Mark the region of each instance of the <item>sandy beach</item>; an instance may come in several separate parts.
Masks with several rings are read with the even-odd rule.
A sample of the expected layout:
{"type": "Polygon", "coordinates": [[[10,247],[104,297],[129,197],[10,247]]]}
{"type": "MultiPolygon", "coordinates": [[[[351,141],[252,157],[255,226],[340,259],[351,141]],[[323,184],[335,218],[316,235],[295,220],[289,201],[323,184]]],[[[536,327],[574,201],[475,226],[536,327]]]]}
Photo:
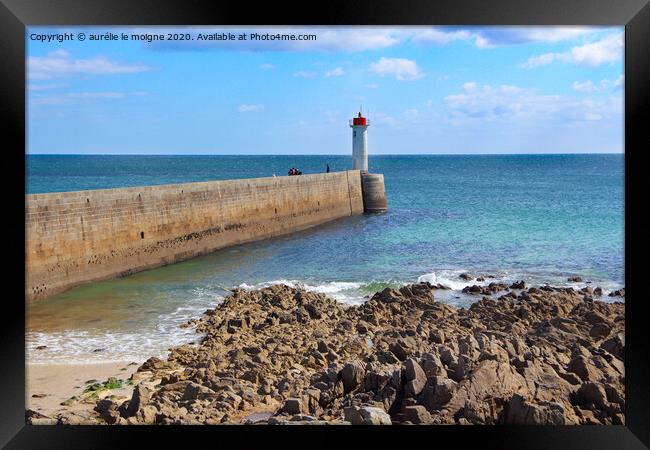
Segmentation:
{"type": "MultiPolygon", "coordinates": [[[[77,402],[72,402],[68,405],[60,405],[74,396],[80,398],[91,380],[104,381],[111,377],[124,380],[128,379],[137,369],[138,365],[128,361],[114,362],[83,364],[26,364],[26,408],[48,416],[73,411],[88,409],[88,405],[77,402]]],[[[126,384],[123,388],[114,390],[112,394],[118,396],[130,396],[131,387],[126,384]]]]}

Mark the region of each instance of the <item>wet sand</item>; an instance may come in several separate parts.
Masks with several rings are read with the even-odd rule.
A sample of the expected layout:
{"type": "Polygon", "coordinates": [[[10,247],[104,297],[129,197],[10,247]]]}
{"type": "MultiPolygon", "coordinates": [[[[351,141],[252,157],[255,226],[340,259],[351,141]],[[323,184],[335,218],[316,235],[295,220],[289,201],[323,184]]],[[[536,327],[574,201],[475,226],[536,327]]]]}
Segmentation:
{"type": "MultiPolygon", "coordinates": [[[[129,361],[86,364],[26,364],[26,408],[34,410],[46,415],[61,411],[68,411],[80,409],[89,409],[77,401],[67,407],[60,404],[74,396],[80,397],[87,385],[86,381],[95,380],[101,382],[105,381],[110,377],[126,380],[136,371],[139,364],[133,364],[129,361]]],[[[125,385],[122,389],[112,389],[111,394],[119,396],[130,396],[132,386],[125,385]]]]}

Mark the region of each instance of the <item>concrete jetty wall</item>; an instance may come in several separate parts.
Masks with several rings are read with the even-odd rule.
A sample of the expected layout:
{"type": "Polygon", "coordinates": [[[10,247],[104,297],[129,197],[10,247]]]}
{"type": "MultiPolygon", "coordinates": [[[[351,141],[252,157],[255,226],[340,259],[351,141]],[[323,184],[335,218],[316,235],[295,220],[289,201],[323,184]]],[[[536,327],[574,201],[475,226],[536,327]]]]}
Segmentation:
{"type": "Polygon", "coordinates": [[[247,179],[113,189],[26,195],[26,301],[48,297],[80,283],[128,275],[135,272],[184,260],[227,246],[276,236],[300,230],[346,216],[363,213],[364,208],[359,170],[323,174],[247,179]]]}
{"type": "Polygon", "coordinates": [[[383,174],[373,174],[365,172],[361,172],[361,183],[364,207],[364,211],[370,213],[378,213],[387,211],[387,201],[383,174]]]}

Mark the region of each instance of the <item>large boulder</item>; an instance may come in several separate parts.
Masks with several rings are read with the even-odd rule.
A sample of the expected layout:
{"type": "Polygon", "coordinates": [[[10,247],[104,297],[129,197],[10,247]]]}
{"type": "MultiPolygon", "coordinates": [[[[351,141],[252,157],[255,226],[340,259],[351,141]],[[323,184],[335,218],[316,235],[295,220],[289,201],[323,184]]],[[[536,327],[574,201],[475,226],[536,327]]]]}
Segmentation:
{"type": "Polygon", "coordinates": [[[413,406],[406,406],[404,409],[404,419],[414,424],[426,424],[431,423],[432,419],[430,414],[423,405],[415,405],[413,406]]]}
{"type": "Polygon", "coordinates": [[[611,327],[606,323],[596,323],[591,327],[589,334],[590,336],[596,339],[601,339],[607,337],[611,331],[611,327]]]}
{"type": "Polygon", "coordinates": [[[341,378],[343,382],[344,394],[346,394],[358,388],[363,383],[365,376],[365,372],[362,362],[349,362],[344,365],[341,372],[341,378]]]}
{"type": "Polygon", "coordinates": [[[597,371],[594,365],[583,355],[579,355],[571,359],[567,367],[567,371],[575,373],[581,380],[585,381],[592,380],[596,379],[597,375],[597,371]]]}
{"type": "Polygon", "coordinates": [[[302,399],[298,398],[288,398],[284,403],[282,408],[282,412],[290,415],[294,415],[303,413],[305,408],[304,408],[302,399]]]}
{"type": "Polygon", "coordinates": [[[344,417],[346,421],[350,422],[354,425],[390,425],[392,424],[390,416],[382,409],[377,407],[363,406],[361,407],[352,406],[344,408],[344,417]]]}
{"type": "Polygon", "coordinates": [[[151,391],[141,383],[134,388],[131,400],[129,402],[124,415],[125,418],[131,417],[135,415],[138,411],[148,403],[151,397],[151,391]]]}
{"type": "Polygon", "coordinates": [[[577,403],[580,405],[586,406],[592,404],[601,409],[606,409],[608,405],[607,396],[605,388],[602,384],[594,382],[585,382],[580,386],[575,395],[577,403]]]}
{"type": "Polygon", "coordinates": [[[525,378],[515,371],[509,364],[500,362],[493,360],[485,360],[478,363],[477,367],[473,370],[469,377],[458,384],[458,388],[451,399],[445,407],[451,414],[454,414],[463,408],[468,401],[480,403],[489,398],[510,398],[513,394],[527,391],[528,389],[525,378]]]}
{"type": "Polygon", "coordinates": [[[625,337],[624,333],[617,333],[617,334],[603,341],[600,347],[608,352],[613,355],[620,360],[624,360],[625,346],[625,337]]]}
{"type": "Polygon", "coordinates": [[[459,385],[454,381],[448,378],[436,377],[432,387],[434,387],[432,401],[434,405],[438,405],[442,406],[451,400],[459,385]]]}
{"type": "Polygon", "coordinates": [[[389,350],[401,361],[405,361],[407,357],[413,353],[413,349],[411,345],[411,340],[401,339],[396,341],[389,344],[389,350]]]}
{"type": "Polygon", "coordinates": [[[408,397],[414,397],[421,393],[427,381],[426,375],[424,371],[416,360],[412,358],[408,358],[405,363],[405,374],[404,374],[406,382],[405,389],[405,395],[408,397]]]}
{"type": "Polygon", "coordinates": [[[508,404],[503,419],[503,423],[507,424],[526,425],[565,425],[565,409],[560,403],[547,403],[543,405],[539,405],[528,402],[520,394],[514,394],[508,404]]]}
{"type": "Polygon", "coordinates": [[[216,394],[213,390],[209,388],[194,382],[191,382],[186,385],[181,401],[192,401],[200,399],[211,396],[216,394]]]}

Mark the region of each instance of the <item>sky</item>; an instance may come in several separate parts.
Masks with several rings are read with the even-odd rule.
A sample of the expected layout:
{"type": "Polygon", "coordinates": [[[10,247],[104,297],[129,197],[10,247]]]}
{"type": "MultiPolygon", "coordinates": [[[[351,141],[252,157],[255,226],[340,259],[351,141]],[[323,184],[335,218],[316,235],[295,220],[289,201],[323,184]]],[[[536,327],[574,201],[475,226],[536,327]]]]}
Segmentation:
{"type": "Polygon", "coordinates": [[[351,136],[348,121],[362,109],[370,121],[368,142],[369,154],[623,153],[624,28],[620,27],[527,27],[82,27],[62,28],[30,27],[27,31],[27,152],[35,154],[351,154],[351,136]],[[275,35],[316,36],[307,40],[264,39],[275,35]],[[235,40],[214,40],[230,32],[235,40]],[[105,40],[111,32],[117,39],[105,40]]]}

